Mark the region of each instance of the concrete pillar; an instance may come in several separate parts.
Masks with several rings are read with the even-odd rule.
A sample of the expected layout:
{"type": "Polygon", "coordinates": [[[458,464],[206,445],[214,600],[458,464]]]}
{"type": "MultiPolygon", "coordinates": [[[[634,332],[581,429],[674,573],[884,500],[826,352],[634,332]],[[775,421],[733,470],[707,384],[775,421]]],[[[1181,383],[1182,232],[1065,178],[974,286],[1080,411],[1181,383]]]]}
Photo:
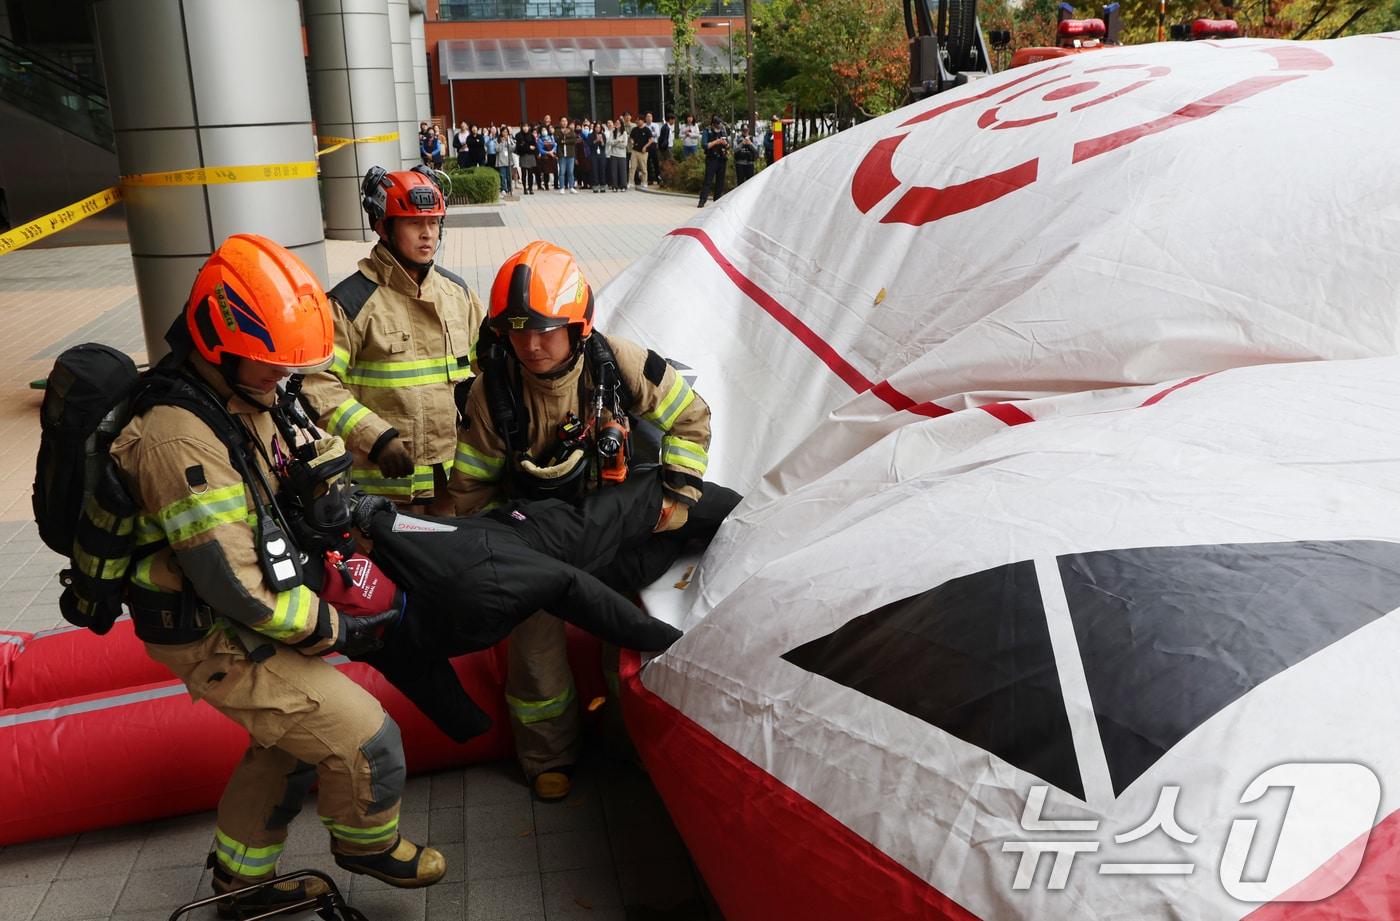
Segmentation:
{"type": "MultiPolygon", "coordinates": [[[[319,134],[323,137],[359,138],[390,134],[399,130],[392,61],[387,0],[304,0],[308,47],[311,95],[319,134]]],[[[348,145],[321,158],[322,178],[327,238],[366,241],[377,239],[369,227],[360,204],[360,184],[369,167],[377,165],[392,170],[401,164],[399,140],[348,145]]]]}
{"type": "Polygon", "coordinates": [[[419,121],[430,119],[432,112],[425,32],[425,15],[419,10],[410,14],[410,28],[411,32],[413,68],[418,117],[419,121]]]}
{"type": "MultiPolygon", "coordinates": [[[[95,11],[121,175],[211,167],[314,162],[314,145],[296,0],[97,0],[95,11]],[[252,67],[248,49],[257,49],[252,67]]],[[[130,187],[124,191],[130,241],[149,357],[153,360],[167,352],[163,335],[183,307],[200,264],[231,233],[260,233],[286,246],[303,259],[324,283],[328,281],[317,182],[313,175],[306,178],[205,185],[130,187]]]]}
{"type": "MultiPolygon", "coordinates": [[[[388,0],[391,51],[395,89],[396,109],[398,114],[400,159],[402,168],[408,169],[420,162],[420,154],[418,142],[418,124],[410,32],[408,0],[388,0]]],[[[443,142],[446,148],[448,139],[444,137],[443,142]]]]}
{"type": "Polygon", "coordinates": [[[4,0],[0,0],[0,37],[11,39],[13,35],[8,10],[8,5],[4,0]]]}

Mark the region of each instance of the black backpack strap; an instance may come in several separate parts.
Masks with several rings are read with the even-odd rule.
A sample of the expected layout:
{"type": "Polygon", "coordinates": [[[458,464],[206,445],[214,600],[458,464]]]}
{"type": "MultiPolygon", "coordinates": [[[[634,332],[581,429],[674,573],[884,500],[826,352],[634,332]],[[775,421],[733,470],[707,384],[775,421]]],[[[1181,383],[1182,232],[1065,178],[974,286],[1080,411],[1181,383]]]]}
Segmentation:
{"type": "Polygon", "coordinates": [[[189,380],[175,368],[158,366],[143,377],[132,400],[132,416],[142,415],[156,406],[165,405],[176,406],[192,413],[209,427],[228,449],[231,464],[241,472],[248,461],[248,434],[231,419],[225,407],[216,402],[217,398],[202,385],[189,380]]]}
{"type": "Polygon", "coordinates": [[[336,301],[349,319],[354,322],[373,293],[377,290],[378,285],[358,270],[332,288],[327,294],[336,301]]]}
{"type": "Polygon", "coordinates": [[[629,412],[635,404],[635,397],[619,369],[618,362],[609,342],[601,332],[594,330],[587,342],[586,349],[590,372],[596,387],[615,392],[618,404],[624,412],[629,412]]]}
{"type": "Polygon", "coordinates": [[[470,290],[464,279],[458,275],[438,265],[434,267],[438,273],[461,288],[464,293],[469,295],[470,290]]]}
{"type": "Polygon", "coordinates": [[[477,361],[486,391],[486,402],[492,425],[512,456],[528,449],[527,433],[529,424],[528,413],[515,382],[511,378],[512,363],[502,338],[486,323],[482,324],[477,345],[477,361]]]}

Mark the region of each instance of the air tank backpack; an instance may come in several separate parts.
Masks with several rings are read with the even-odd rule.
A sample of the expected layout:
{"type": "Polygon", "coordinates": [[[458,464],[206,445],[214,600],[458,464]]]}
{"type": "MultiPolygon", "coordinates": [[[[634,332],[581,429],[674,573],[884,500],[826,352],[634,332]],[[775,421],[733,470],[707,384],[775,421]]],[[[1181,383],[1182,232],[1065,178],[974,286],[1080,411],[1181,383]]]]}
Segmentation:
{"type": "Polygon", "coordinates": [[[32,499],[34,515],[41,538],[49,548],[69,559],[71,566],[62,572],[61,613],[68,622],[105,634],[121,612],[122,597],[135,538],[136,507],[118,479],[107,450],[129,418],[129,398],[141,378],[132,359],[114,348],[90,343],[69,348],[59,356],[50,372],[41,408],[41,434],[32,499]]]}
{"type": "Polygon", "coordinates": [[[61,572],[60,612],[66,621],[104,635],[123,612],[131,564],[165,544],[164,535],[138,535],[138,508],[108,455],[111,444],[133,416],[160,404],[178,405],[196,414],[221,436],[233,457],[241,437],[217,406],[163,364],[141,375],[129,356],[106,345],[88,343],[69,348],[59,355],[48,377],[41,409],[41,433],[32,502],[40,537],[49,548],[68,559],[70,565],[61,572]]]}

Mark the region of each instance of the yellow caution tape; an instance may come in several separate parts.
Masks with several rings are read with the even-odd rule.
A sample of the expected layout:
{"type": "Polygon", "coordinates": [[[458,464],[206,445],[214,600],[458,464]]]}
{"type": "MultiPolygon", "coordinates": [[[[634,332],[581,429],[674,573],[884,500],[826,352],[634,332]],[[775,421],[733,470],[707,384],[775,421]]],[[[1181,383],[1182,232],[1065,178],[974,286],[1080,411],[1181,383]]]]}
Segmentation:
{"type": "Polygon", "coordinates": [[[210,167],[121,176],[121,184],[126,187],[166,187],[316,178],[318,168],[315,160],[289,163],[210,167]]]}
{"type": "MultiPolygon", "coordinates": [[[[319,165],[313,160],[287,163],[213,167],[135,174],[121,177],[121,186],[106,189],[88,198],[48,214],[0,235],[0,255],[13,251],[66,228],[111,206],[122,198],[121,187],[172,187],[317,178],[319,165]]],[[[361,138],[324,137],[319,140],[333,145],[317,152],[318,157],[352,143],[373,143],[397,140],[400,133],[393,132],[361,138]]]]}
{"type": "Polygon", "coordinates": [[[119,188],[112,187],[66,207],[50,213],[19,227],[0,235],[0,254],[11,252],[61,230],[102,211],[119,201],[122,196],[119,188]]]}
{"type": "Polygon", "coordinates": [[[380,143],[398,140],[400,136],[398,131],[359,138],[346,138],[330,136],[318,137],[319,142],[331,145],[315,152],[318,158],[351,144],[380,143]]]}

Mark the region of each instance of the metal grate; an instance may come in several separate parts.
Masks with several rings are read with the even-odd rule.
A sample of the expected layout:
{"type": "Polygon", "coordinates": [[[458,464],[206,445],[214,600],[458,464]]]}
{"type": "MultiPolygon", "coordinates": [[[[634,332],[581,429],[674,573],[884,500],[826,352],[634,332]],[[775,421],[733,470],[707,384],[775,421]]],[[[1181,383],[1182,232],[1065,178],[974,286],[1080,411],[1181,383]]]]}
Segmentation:
{"type": "Polygon", "coordinates": [[[504,227],[505,223],[499,212],[482,212],[484,213],[450,214],[446,217],[445,225],[449,228],[473,228],[504,227]]]}

